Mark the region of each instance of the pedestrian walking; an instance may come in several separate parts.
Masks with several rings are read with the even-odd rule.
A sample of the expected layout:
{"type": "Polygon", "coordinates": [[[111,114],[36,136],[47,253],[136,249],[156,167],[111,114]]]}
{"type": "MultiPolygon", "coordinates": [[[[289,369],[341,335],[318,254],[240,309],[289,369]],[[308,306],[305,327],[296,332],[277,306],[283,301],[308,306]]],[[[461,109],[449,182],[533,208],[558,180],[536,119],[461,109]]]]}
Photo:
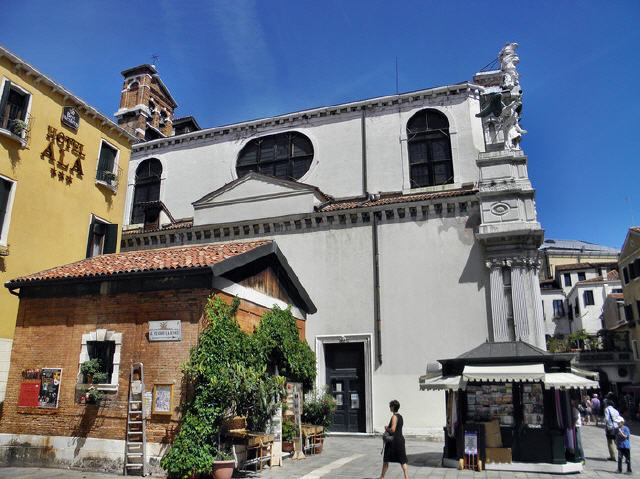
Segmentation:
{"type": "Polygon", "coordinates": [[[593,418],[592,403],[590,397],[587,395],[585,395],[584,400],[584,404],[586,411],[585,420],[586,418],[585,424],[590,424],[593,422],[593,418]]]}
{"type": "Polygon", "coordinates": [[[598,426],[601,410],[601,405],[600,400],[597,393],[594,393],[591,401],[592,407],[592,413],[595,419],[595,425],[598,426]]]}
{"type": "Polygon", "coordinates": [[[576,436],[575,451],[575,461],[584,463],[584,454],[582,446],[581,435],[582,419],[582,415],[578,407],[580,404],[578,399],[574,399],[571,401],[572,405],[573,425],[575,429],[576,436]]]}
{"type": "Polygon", "coordinates": [[[607,406],[604,412],[605,428],[605,433],[607,441],[609,453],[609,457],[608,460],[612,461],[616,461],[616,445],[615,441],[616,437],[617,422],[621,417],[618,411],[615,407],[615,404],[611,398],[607,398],[607,406]]]}
{"type": "Polygon", "coordinates": [[[632,474],[630,454],[630,430],[625,424],[624,420],[621,416],[618,420],[617,425],[616,441],[618,452],[618,465],[617,472],[622,473],[622,459],[625,458],[627,468],[626,472],[632,474]]]}
{"type": "Polygon", "coordinates": [[[390,462],[397,463],[401,465],[403,471],[404,479],[409,479],[405,441],[403,434],[403,417],[398,412],[400,404],[397,400],[393,400],[389,403],[390,411],[392,414],[389,425],[385,427],[385,433],[383,437],[384,446],[383,463],[380,479],[383,479],[388,469],[390,462]]]}

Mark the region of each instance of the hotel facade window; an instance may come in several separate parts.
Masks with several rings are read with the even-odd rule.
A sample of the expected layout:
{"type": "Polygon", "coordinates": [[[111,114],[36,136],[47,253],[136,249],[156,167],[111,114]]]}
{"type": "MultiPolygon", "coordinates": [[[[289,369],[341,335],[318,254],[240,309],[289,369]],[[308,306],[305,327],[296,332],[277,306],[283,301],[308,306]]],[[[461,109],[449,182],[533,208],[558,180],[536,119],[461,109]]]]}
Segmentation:
{"type": "Polygon", "coordinates": [[[101,143],[98,163],[96,175],[96,181],[106,184],[113,187],[117,186],[118,154],[118,150],[102,139],[101,143]]]}
{"type": "Polygon", "coordinates": [[[24,131],[23,127],[26,123],[28,110],[31,96],[28,92],[19,87],[8,80],[5,80],[0,95],[0,128],[11,132],[19,137],[23,137],[24,131]]]}
{"type": "Polygon", "coordinates": [[[15,182],[0,176],[0,246],[7,246],[8,240],[8,234],[14,193],[15,191],[15,182]]]}
{"type": "Polygon", "coordinates": [[[586,273],[584,272],[578,272],[578,281],[585,281],[586,279],[586,273]]]}
{"type": "Polygon", "coordinates": [[[297,132],[290,132],[280,134],[264,136],[253,140],[243,147],[238,157],[236,168],[236,173],[239,178],[253,171],[283,179],[298,180],[304,176],[309,169],[313,160],[314,154],[313,146],[309,138],[297,132]]]}
{"type": "Polygon", "coordinates": [[[158,159],[153,158],[142,161],[136,170],[131,224],[144,223],[145,217],[144,203],[156,201],[160,200],[160,185],[163,168],[161,163],[158,159]]]}
{"type": "Polygon", "coordinates": [[[89,229],[86,258],[97,256],[103,254],[115,253],[116,251],[118,231],[118,225],[109,223],[92,215],[92,218],[89,229]]]}
{"type": "Polygon", "coordinates": [[[425,109],[415,114],[407,123],[407,132],[410,178],[410,188],[416,188],[453,183],[453,167],[449,129],[449,123],[445,115],[434,109],[425,109]]]}
{"type": "Polygon", "coordinates": [[[564,276],[564,283],[566,287],[568,287],[572,285],[571,275],[569,273],[565,273],[564,276]]]}

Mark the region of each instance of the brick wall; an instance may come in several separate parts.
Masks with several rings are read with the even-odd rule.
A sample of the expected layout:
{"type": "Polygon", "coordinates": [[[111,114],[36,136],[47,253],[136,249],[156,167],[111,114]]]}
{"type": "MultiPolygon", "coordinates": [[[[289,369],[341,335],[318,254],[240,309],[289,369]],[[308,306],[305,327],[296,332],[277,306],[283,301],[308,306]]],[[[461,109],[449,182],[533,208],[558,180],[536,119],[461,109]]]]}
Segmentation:
{"type": "MultiPolygon", "coordinates": [[[[154,383],[174,383],[174,413],[170,416],[152,416],[147,423],[148,442],[168,442],[178,423],[177,409],[181,395],[181,378],[180,365],[187,359],[190,348],[195,344],[203,323],[203,308],[210,293],[209,289],[193,289],[107,295],[93,295],[53,298],[21,298],[11,360],[6,397],[0,421],[0,433],[90,437],[123,440],[125,436],[130,364],[143,361],[146,389],[151,390],[154,383]],[[78,374],[82,335],[99,328],[122,333],[122,343],[118,392],[101,407],[75,404],[75,387],[78,374]],[[34,368],[63,368],[58,409],[18,408],[17,404],[22,370],[34,368]],[[148,342],[148,320],[178,319],[182,321],[182,342],[148,342]]],[[[242,299],[237,318],[242,329],[249,332],[255,328],[266,309],[242,299]]],[[[298,320],[298,329],[304,339],[304,321],[298,320]]],[[[226,302],[232,301],[232,297],[219,293],[226,302]]]]}

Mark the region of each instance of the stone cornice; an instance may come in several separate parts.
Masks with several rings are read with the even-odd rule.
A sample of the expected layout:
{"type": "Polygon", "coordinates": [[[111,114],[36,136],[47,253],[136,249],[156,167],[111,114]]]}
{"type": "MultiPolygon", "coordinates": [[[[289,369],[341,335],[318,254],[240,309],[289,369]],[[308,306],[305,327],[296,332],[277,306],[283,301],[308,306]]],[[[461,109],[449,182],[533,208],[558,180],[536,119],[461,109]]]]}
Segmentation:
{"type": "Polygon", "coordinates": [[[321,118],[354,112],[373,107],[383,107],[409,103],[439,96],[444,96],[460,94],[466,94],[470,96],[478,95],[484,91],[484,87],[467,82],[454,85],[450,85],[389,96],[380,97],[359,101],[305,110],[233,124],[210,128],[171,137],[142,142],[134,145],[133,152],[139,152],[146,151],[198,140],[205,140],[226,135],[231,133],[242,132],[259,128],[278,126],[300,126],[300,122],[316,118],[321,118]]]}
{"type": "Polygon", "coordinates": [[[473,193],[465,197],[456,197],[409,203],[384,205],[372,207],[294,215],[230,223],[195,226],[145,232],[123,232],[121,247],[122,251],[174,246],[197,243],[210,243],[242,240],[282,234],[291,234],[308,232],[314,230],[338,229],[371,225],[374,214],[380,224],[410,221],[423,221],[435,219],[468,217],[474,212],[479,214],[477,196],[473,193]]]}
{"type": "Polygon", "coordinates": [[[507,256],[509,257],[493,258],[488,259],[485,264],[488,269],[507,267],[526,267],[524,268],[539,270],[541,262],[537,257],[523,256],[507,256]]]}

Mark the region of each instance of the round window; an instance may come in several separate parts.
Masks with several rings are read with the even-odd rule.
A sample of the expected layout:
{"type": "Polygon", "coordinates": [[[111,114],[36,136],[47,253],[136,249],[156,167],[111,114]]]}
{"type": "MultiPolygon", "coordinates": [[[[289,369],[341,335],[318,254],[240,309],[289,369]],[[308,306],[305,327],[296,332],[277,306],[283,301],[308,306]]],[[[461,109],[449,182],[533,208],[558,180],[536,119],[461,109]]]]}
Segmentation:
{"type": "Polygon", "coordinates": [[[270,135],[254,139],[247,143],[240,152],[236,165],[236,171],[239,178],[252,171],[288,180],[298,180],[306,174],[310,167],[313,160],[314,152],[312,144],[308,137],[298,132],[288,132],[282,134],[270,135]]]}

